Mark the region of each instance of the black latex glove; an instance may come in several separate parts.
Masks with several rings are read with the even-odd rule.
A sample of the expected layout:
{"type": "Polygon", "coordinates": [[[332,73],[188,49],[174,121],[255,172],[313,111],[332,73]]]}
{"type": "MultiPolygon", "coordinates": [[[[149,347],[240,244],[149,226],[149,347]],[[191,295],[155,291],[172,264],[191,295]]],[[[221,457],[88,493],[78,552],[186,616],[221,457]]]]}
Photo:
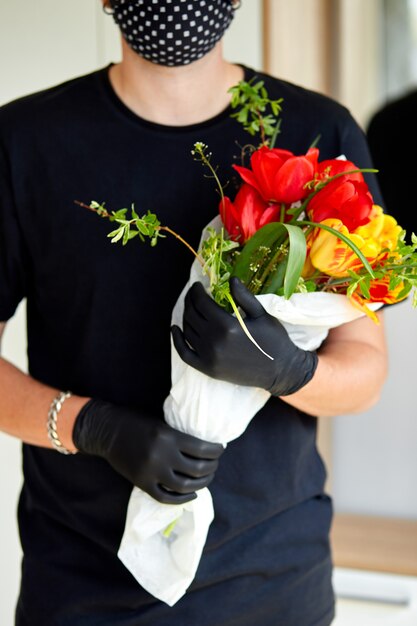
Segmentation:
{"type": "Polygon", "coordinates": [[[135,410],[118,406],[96,399],[91,399],[82,408],[75,421],[73,432],[73,441],[79,451],[105,458],[115,470],[135,485],[145,491],[161,503],[180,504],[193,500],[196,496],[195,491],[207,486],[213,478],[218,465],[218,458],[224,450],[222,445],[207,442],[181,432],[171,427],[161,419],[144,415],[135,410]]]}
{"type": "Polygon", "coordinates": [[[266,389],[272,394],[281,396],[294,393],[310,381],[314,374],[317,364],[317,353],[300,349],[292,342],[282,324],[275,318],[267,313],[260,303],[247,289],[239,279],[233,277],[230,281],[231,292],[235,301],[246,314],[245,323],[249,331],[259,345],[273,360],[264,355],[247,337],[237,319],[222,308],[207,294],[201,283],[194,283],[186,295],[183,322],[183,333],[178,326],[172,326],[172,332],[174,344],[181,358],[189,365],[211,377],[240,385],[254,386],[266,389]]]}

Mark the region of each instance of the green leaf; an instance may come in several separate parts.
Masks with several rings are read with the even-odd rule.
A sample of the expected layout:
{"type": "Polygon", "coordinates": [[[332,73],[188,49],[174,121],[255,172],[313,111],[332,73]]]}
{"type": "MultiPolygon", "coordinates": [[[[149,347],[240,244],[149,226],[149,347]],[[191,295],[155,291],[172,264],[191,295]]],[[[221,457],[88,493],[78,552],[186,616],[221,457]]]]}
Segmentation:
{"type": "Polygon", "coordinates": [[[306,241],[304,233],[301,228],[287,224],[283,224],[284,228],[288,231],[289,237],[289,251],[284,282],[284,295],[287,300],[293,294],[297,286],[304,264],[306,256],[306,241]]]}
{"type": "Polygon", "coordinates": [[[346,294],[348,298],[352,297],[353,294],[356,290],[360,281],[361,280],[356,280],[350,284],[347,290],[346,294]]]}
{"type": "Polygon", "coordinates": [[[233,269],[232,275],[240,278],[245,285],[249,284],[255,272],[251,267],[253,261],[259,254],[259,249],[263,247],[271,251],[278,245],[283,243],[287,234],[281,223],[276,222],[267,224],[260,229],[247,241],[236,260],[233,269]]]}
{"type": "Polygon", "coordinates": [[[146,236],[147,236],[150,234],[149,230],[150,230],[148,226],[143,220],[139,219],[135,221],[135,224],[140,233],[146,236]]]}
{"type": "Polygon", "coordinates": [[[283,287],[284,283],[287,266],[288,259],[286,256],[285,259],[279,262],[275,270],[271,272],[266,280],[264,285],[261,290],[261,294],[270,293],[280,295],[284,295],[284,291],[283,287]]]}
{"type": "Polygon", "coordinates": [[[236,117],[239,122],[242,123],[246,123],[248,118],[248,110],[245,106],[245,108],[242,108],[240,112],[238,113],[236,117]]]}
{"type": "Polygon", "coordinates": [[[123,238],[122,244],[125,245],[128,243],[129,239],[129,235],[130,229],[129,225],[126,225],[124,229],[123,238]]]}
{"type": "Polygon", "coordinates": [[[402,280],[402,278],[400,276],[392,275],[390,279],[389,286],[389,290],[393,290],[397,288],[401,282],[402,280]]]}
{"type": "Polygon", "coordinates": [[[136,230],[130,230],[129,233],[129,240],[130,240],[139,235],[139,232],[136,230]]]}
{"type": "Polygon", "coordinates": [[[304,284],[305,288],[308,293],[313,292],[314,292],[317,290],[317,286],[315,282],[312,280],[306,280],[304,284]]]}
{"type": "Polygon", "coordinates": [[[125,207],[124,209],[120,209],[112,212],[112,217],[114,220],[125,219],[127,211],[127,210],[125,207]]]}
{"type": "Polygon", "coordinates": [[[124,233],[124,227],[120,227],[120,228],[114,231],[113,231],[106,236],[111,237],[112,237],[111,242],[111,243],[115,243],[117,242],[123,237],[124,233]]]}
{"type": "Polygon", "coordinates": [[[139,219],[139,215],[136,213],[133,202],[131,206],[131,214],[133,219],[139,219]]]}
{"type": "Polygon", "coordinates": [[[293,226],[289,224],[279,223],[281,230],[288,233],[288,254],[284,259],[277,263],[276,267],[271,269],[271,271],[265,282],[262,293],[276,293],[283,286],[283,295],[287,300],[296,291],[304,264],[306,256],[306,242],[303,230],[297,226],[293,226]]]}
{"type": "Polygon", "coordinates": [[[370,300],[371,296],[370,297],[369,284],[366,283],[370,282],[365,280],[365,279],[363,280],[361,280],[359,284],[360,290],[365,299],[370,300]]]}
{"type": "Polygon", "coordinates": [[[406,297],[410,292],[412,288],[412,285],[410,284],[406,284],[402,290],[400,292],[397,297],[398,300],[400,300],[406,297]]]}

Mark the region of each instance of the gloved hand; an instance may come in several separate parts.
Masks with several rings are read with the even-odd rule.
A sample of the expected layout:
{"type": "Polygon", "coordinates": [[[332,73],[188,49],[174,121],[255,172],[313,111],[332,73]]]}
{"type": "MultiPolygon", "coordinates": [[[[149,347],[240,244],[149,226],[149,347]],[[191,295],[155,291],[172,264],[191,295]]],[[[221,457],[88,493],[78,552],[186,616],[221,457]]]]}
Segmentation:
{"type": "Polygon", "coordinates": [[[105,458],[115,470],[135,485],[145,491],[158,501],[168,504],[181,504],[192,500],[197,497],[195,491],[207,486],[211,481],[218,466],[218,459],[224,450],[222,445],[207,442],[181,432],[169,426],[164,420],[142,414],[136,410],[118,406],[96,399],[91,399],[81,409],[75,421],[73,432],[73,441],[78,451],[105,458]]]}
{"type": "Polygon", "coordinates": [[[267,313],[258,300],[247,289],[238,278],[230,278],[230,287],[233,298],[245,313],[245,323],[249,331],[259,345],[273,360],[264,355],[247,337],[237,319],[222,308],[207,294],[201,283],[194,283],[186,294],[183,321],[183,333],[177,325],[172,327],[173,340],[180,357],[189,365],[211,377],[240,385],[255,386],[268,390],[271,394],[279,396],[292,394],[309,382],[314,374],[318,359],[316,353],[300,349],[292,342],[282,324],[275,318],[267,313]]]}

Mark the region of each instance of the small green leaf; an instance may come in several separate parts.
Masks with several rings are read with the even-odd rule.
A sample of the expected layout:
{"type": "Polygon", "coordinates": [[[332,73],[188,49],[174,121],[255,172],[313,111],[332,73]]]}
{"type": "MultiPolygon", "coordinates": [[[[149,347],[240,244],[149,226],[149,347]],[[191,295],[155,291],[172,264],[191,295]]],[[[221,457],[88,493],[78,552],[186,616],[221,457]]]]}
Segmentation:
{"type": "Polygon", "coordinates": [[[124,233],[124,227],[120,227],[120,228],[114,231],[113,231],[106,236],[111,237],[112,237],[111,242],[111,243],[115,243],[117,242],[123,237],[124,233]]]}
{"type": "Polygon", "coordinates": [[[129,240],[130,226],[128,225],[127,224],[124,228],[123,239],[122,244],[125,245],[127,244],[129,240]]]}
{"type": "Polygon", "coordinates": [[[369,289],[369,285],[366,283],[370,281],[362,280],[359,284],[360,290],[365,299],[370,300],[371,297],[369,289]]]}
{"type": "Polygon", "coordinates": [[[358,286],[359,282],[360,281],[355,281],[351,283],[348,288],[346,294],[348,298],[351,298],[353,294],[356,290],[358,286]]]}
{"type": "Polygon", "coordinates": [[[409,282],[408,284],[405,284],[404,288],[401,290],[397,297],[398,300],[405,298],[410,292],[412,288],[412,286],[409,282]]]}
{"type": "Polygon", "coordinates": [[[139,219],[139,215],[136,213],[133,202],[131,206],[131,214],[133,219],[139,219]]]}
{"type": "Polygon", "coordinates": [[[147,236],[150,234],[148,225],[145,223],[144,223],[143,219],[139,219],[137,220],[136,220],[135,224],[137,228],[143,235],[147,236]]]}
{"type": "Polygon", "coordinates": [[[112,216],[114,220],[121,220],[125,219],[127,211],[127,210],[125,207],[124,209],[120,209],[112,212],[112,216]]]}

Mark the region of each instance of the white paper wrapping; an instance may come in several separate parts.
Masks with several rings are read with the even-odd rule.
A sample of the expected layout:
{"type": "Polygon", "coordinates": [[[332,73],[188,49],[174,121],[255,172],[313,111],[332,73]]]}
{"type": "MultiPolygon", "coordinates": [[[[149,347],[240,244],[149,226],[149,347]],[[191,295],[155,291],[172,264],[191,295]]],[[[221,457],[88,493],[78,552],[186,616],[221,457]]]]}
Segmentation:
{"type": "MultiPolygon", "coordinates": [[[[184,505],[161,504],[139,489],[135,487],[130,498],[125,529],[118,554],[119,558],[142,586],[153,595],[171,606],[182,597],[194,578],[214,513],[212,499],[208,489],[199,490],[197,499],[184,505]],[[175,525],[168,537],[164,532],[176,519],[175,525]]],[[[269,392],[258,388],[240,386],[210,378],[184,363],[177,353],[171,340],[172,370],[172,385],[170,393],[164,404],[164,413],[167,423],[179,430],[209,441],[225,445],[242,434],[255,414],[261,409],[270,396],[269,392]]],[[[362,313],[351,305],[345,296],[317,292],[306,294],[294,294],[290,300],[271,294],[257,296],[266,310],[282,321],[292,339],[299,347],[309,350],[317,349],[326,337],[329,329],[361,317],[362,313]]],[[[184,297],[192,283],[198,280],[208,285],[207,277],[203,276],[199,263],[195,260],[191,268],[190,277],[173,310],[172,322],[182,328],[184,297]]],[[[208,226],[219,228],[220,218],[216,218],[208,226]]],[[[206,229],[202,235],[202,239],[207,236],[206,229]]],[[[380,304],[371,307],[376,310],[380,304]]]]}

